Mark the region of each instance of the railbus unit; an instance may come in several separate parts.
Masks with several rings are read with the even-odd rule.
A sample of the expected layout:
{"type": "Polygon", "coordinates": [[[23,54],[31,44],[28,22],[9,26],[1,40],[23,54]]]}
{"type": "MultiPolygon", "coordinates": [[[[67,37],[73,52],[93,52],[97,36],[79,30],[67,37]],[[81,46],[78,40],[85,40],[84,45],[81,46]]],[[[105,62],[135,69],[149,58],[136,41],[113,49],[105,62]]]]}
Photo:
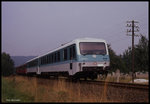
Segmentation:
{"type": "Polygon", "coordinates": [[[53,50],[47,53],[40,56],[34,58],[30,60],[25,63],[27,67],[26,68],[26,74],[30,74],[45,75],[43,76],[50,75],[55,75],[55,76],[59,75],[72,76],[76,78],[81,78],[81,77],[94,79],[98,77],[97,76],[98,74],[107,75],[108,71],[109,71],[110,61],[108,49],[106,41],[102,39],[86,38],[79,38],[81,39],[76,39],[72,41],[60,46],[60,47],[53,50]]]}

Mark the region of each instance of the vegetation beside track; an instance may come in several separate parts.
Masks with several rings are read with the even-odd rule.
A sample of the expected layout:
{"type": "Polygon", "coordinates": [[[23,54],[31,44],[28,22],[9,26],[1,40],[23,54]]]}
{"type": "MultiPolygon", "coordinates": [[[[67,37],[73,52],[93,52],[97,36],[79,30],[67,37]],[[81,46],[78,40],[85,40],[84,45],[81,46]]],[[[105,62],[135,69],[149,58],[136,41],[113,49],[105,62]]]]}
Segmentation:
{"type": "Polygon", "coordinates": [[[2,102],[33,102],[34,101],[34,97],[27,94],[23,93],[17,89],[18,85],[14,79],[6,78],[7,77],[2,77],[2,100],[1,98],[2,102]]]}
{"type": "Polygon", "coordinates": [[[74,83],[66,82],[65,80],[59,79],[58,80],[54,79],[42,79],[34,77],[16,76],[12,76],[8,77],[3,77],[2,80],[2,102],[148,102],[148,92],[132,90],[128,89],[114,88],[106,85],[102,86],[98,85],[82,83],[77,83],[79,82],[74,83]]]}

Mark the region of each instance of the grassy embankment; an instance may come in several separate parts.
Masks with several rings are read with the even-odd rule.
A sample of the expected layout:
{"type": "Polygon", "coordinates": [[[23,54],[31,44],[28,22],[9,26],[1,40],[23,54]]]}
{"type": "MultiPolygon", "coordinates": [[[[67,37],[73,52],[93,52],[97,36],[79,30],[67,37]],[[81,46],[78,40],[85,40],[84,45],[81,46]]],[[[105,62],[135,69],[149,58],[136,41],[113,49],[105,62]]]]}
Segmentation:
{"type": "Polygon", "coordinates": [[[12,77],[2,77],[2,96],[1,101],[4,102],[21,102],[19,101],[24,102],[30,101],[28,102],[30,102],[34,101],[34,97],[27,94],[20,92],[22,91],[17,90],[17,88],[19,83],[16,83],[15,79],[12,77]]]}
{"type": "Polygon", "coordinates": [[[80,83],[68,83],[63,80],[54,80],[42,79],[40,80],[34,77],[30,78],[21,76],[15,76],[11,77],[8,77],[2,78],[2,102],[104,102],[106,101],[107,103],[107,99],[105,99],[105,97],[103,93],[105,91],[101,90],[100,92],[96,91],[99,93],[95,93],[95,89],[100,89],[98,88],[97,88],[93,85],[82,85],[82,87],[80,83]]]}
{"type": "MultiPolygon", "coordinates": [[[[116,90],[111,90],[107,91],[107,85],[103,86],[93,85],[84,84],[76,83],[69,83],[65,81],[60,79],[58,80],[42,79],[38,79],[35,77],[30,77],[16,76],[13,76],[9,77],[3,77],[2,80],[2,102],[122,102],[126,101],[126,96],[119,94],[119,88],[117,93],[116,90]],[[110,96],[107,95],[109,94],[110,96]]],[[[121,80],[124,82],[128,82],[132,79],[130,78],[125,78],[119,80],[121,80]]],[[[115,78],[107,77],[106,80],[109,81],[116,81],[116,79],[115,78]]],[[[126,90],[121,90],[121,92],[126,92],[126,90]]]]}

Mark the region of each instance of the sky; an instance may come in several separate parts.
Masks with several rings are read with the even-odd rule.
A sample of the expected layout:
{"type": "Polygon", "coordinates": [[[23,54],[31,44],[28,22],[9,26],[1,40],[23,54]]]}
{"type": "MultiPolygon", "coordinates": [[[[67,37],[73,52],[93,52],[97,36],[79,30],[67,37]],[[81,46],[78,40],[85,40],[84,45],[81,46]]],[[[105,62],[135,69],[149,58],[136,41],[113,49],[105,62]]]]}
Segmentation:
{"type": "MultiPolygon", "coordinates": [[[[135,23],[136,26],[139,26],[139,32],[135,32],[135,34],[141,34],[149,38],[148,28],[149,24],[148,15],[148,6],[149,8],[148,2],[2,2],[1,12],[2,16],[1,22],[2,38],[2,52],[8,53],[12,56],[36,56],[44,54],[60,46],[64,43],[68,42],[77,38],[82,38],[87,37],[104,39],[109,44],[111,44],[111,48],[115,51],[117,55],[122,54],[128,47],[132,45],[132,37],[127,35],[127,29],[130,29],[130,27],[126,27],[128,21],[137,21],[140,23],[135,23]]],[[[135,37],[135,43],[133,44],[138,44],[140,37],[135,37]]]]}

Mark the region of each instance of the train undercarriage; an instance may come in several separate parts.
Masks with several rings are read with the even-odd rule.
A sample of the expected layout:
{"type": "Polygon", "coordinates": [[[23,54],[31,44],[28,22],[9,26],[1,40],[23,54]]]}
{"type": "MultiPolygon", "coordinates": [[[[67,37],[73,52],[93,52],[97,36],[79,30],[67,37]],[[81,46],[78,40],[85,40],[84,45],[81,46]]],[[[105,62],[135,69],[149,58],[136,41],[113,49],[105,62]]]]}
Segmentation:
{"type": "Polygon", "coordinates": [[[28,76],[36,76],[46,78],[52,77],[57,78],[60,76],[67,77],[68,79],[75,80],[79,80],[80,78],[84,78],[84,80],[85,80],[89,79],[94,80],[98,78],[99,79],[105,79],[107,76],[108,72],[108,68],[105,68],[105,70],[103,70],[103,67],[84,67],[83,66],[82,71],[80,71],[73,75],[69,75],[68,71],[60,72],[41,72],[41,74],[36,74],[35,72],[33,73],[27,73],[28,76]]]}
{"type": "Polygon", "coordinates": [[[107,69],[109,68],[105,69],[107,70],[103,70],[103,68],[101,67],[83,67],[83,69],[82,67],[83,71],[78,72],[73,76],[75,80],[76,79],[84,78],[86,81],[88,78],[92,80],[99,78],[102,79],[105,79],[107,77],[108,71],[107,69]]]}

